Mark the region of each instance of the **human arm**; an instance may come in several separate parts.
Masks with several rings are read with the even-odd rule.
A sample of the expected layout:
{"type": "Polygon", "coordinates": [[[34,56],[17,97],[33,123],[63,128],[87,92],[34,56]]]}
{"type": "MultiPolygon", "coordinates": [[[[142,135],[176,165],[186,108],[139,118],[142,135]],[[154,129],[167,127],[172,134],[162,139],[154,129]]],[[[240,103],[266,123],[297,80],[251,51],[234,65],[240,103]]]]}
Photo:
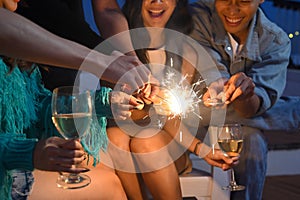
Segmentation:
{"type": "MultiPolygon", "coordinates": [[[[267,34],[266,38],[261,38],[260,42],[262,47],[265,45],[266,49],[261,49],[261,62],[255,63],[246,70],[246,74],[255,85],[254,94],[258,96],[261,101],[260,102],[259,108],[255,114],[255,116],[262,114],[269,109],[275,104],[282,94],[286,85],[286,81],[287,67],[289,63],[289,59],[291,48],[290,40],[284,32],[282,32],[273,39],[268,41],[268,39],[272,38],[271,35],[267,34]],[[263,44],[264,41],[267,44],[263,44]]],[[[235,110],[239,109],[238,105],[234,104],[235,110]]],[[[246,106],[247,102],[243,105],[246,106]]]]}
{"type": "Polygon", "coordinates": [[[190,11],[192,14],[194,24],[194,28],[190,35],[190,37],[197,41],[197,46],[198,58],[197,69],[204,80],[207,86],[213,82],[221,78],[229,78],[230,75],[224,63],[222,58],[222,54],[217,51],[218,49],[214,40],[217,35],[227,35],[223,28],[219,26],[215,27],[215,21],[219,21],[215,17],[211,11],[214,7],[213,2],[210,2],[210,6],[200,1],[198,1],[190,5],[190,11]],[[216,32],[212,30],[217,29],[216,32]]]}
{"type": "MultiPolygon", "coordinates": [[[[224,92],[224,102],[228,104],[232,104],[233,108],[243,117],[253,117],[262,114],[273,106],[281,96],[285,87],[286,80],[287,66],[289,61],[290,49],[290,42],[285,33],[281,32],[275,34],[268,34],[257,42],[260,44],[260,56],[254,60],[246,59],[240,61],[243,65],[243,71],[238,70],[239,63],[237,66],[230,66],[233,75],[227,80],[225,79],[223,83],[224,87],[222,91],[224,92]]],[[[209,90],[213,88],[213,84],[210,84],[209,90]]],[[[222,82],[220,82],[220,86],[222,86],[222,82]]]]}
{"type": "MultiPolygon", "coordinates": [[[[290,40],[284,32],[273,23],[271,23],[264,17],[263,13],[259,10],[256,16],[256,20],[255,27],[251,27],[247,42],[244,45],[236,59],[234,59],[230,51],[232,50],[227,34],[223,29],[219,19],[213,17],[216,15],[212,14],[212,23],[210,24],[205,23],[206,15],[195,14],[195,25],[197,32],[195,32],[194,37],[201,42],[204,40],[209,44],[212,52],[215,51],[214,53],[210,53],[218,66],[226,66],[231,75],[242,72],[247,76],[243,79],[248,80],[250,88],[253,87],[252,83],[256,84],[254,90],[255,95],[249,95],[247,100],[240,101],[235,97],[232,99],[236,99],[234,107],[242,116],[250,117],[260,115],[270,108],[271,108],[281,95],[285,86],[286,72],[290,54],[290,40]],[[219,30],[215,32],[217,36],[214,35],[212,30],[219,30]],[[247,113],[250,107],[252,109],[250,113],[247,113]],[[215,53],[219,51],[219,55],[215,53]]],[[[230,100],[231,96],[227,94],[226,98],[230,100]]],[[[225,78],[229,79],[229,75],[225,78]]],[[[234,94],[234,92],[229,93],[234,94]]]]}
{"type": "Polygon", "coordinates": [[[233,157],[226,156],[220,149],[213,149],[197,138],[195,137],[196,133],[192,133],[181,121],[179,118],[172,118],[167,121],[164,126],[163,129],[181,145],[192,153],[199,157],[204,159],[210,165],[222,168],[223,170],[227,170],[238,163],[239,155],[240,154],[234,154],[230,155],[233,157]]]}
{"type": "Polygon", "coordinates": [[[72,169],[72,164],[77,164],[82,162],[84,158],[84,152],[79,142],[77,141],[67,141],[61,138],[55,137],[50,138],[41,140],[33,139],[27,139],[24,135],[20,134],[17,138],[16,135],[8,134],[1,134],[0,136],[1,147],[0,145],[1,153],[1,169],[3,166],[6,170],[19,169],[23,169],[32,170],[35,168],[43,170],[54,171],[77,172],[85,170],[81,168],[77,169],[72,169]]]}
{"type": "Polygon", "coordinates": [[[61,38],[49,32],[21,16],[0,7],[0,39],[1,45],[0,54],[29,61],[73,69],[81,69],[92,73],[104,80],[115,83],[126,73],[126,77],[122,80],[136,89],[148,82],[149,70],[142,66],[136,67],[138,61],[137,57],[131,56],[122,56],[118,55],[108,56],[87,48],[74,42],[61,38]]]}
{"type": "Polygon", "coordinates": [[[235,74],[225,83],[224,90],[224,100],[226,104],[228,104],[232,103],[234,108],[241,116],[246,117],[251,117],[255,115],[260,107],[261,103],[261,98],[254,92],[255,88],[255,85],[250,77],[248,77],[244,72],[240,72],[235,74]]]}
{"type": "MultiPolygon", "coordinates": [[[[119,6],[116,0],[92,0],[94,18],[98,29],[102,37],[106,39],[113,36],[118,34],[118,37],[114,37],[111,39],[109,41],[112,46],[119,51],[127,55],[137,56],[136,55],[135,51],[132,45],[129,29],[128,23],[119,6]]],[[[142,91],[144,96],[151,99],[157,94],[158,90],[157,86],[158,82],[150,74],[149,79],[149,87],[145,87],[142,91]]],[[[139,61],[135,61],[139,66],[144,65],[139,61]]]]}
{"type": "MultiPolygon", "coordinates": [[[[93,9],[94,17],[97,27],[101,35],[105,39],[122,32],[130,30],[129,29],[128,24],[126,19],[121,10],[116,0],[92,0],[93,9]]],[[[117,49],[124,53],[128,55],[136,55],[133,49],[130,36],[128,31],[128,35],[122,33],[123,37],[117,38],[116,37],[116,41],[110,41],[115,43],[111,44],[117,49]]]]}
{"type": "Polygon", "coordinates": [[[100,90],[96,91],[95,98],[95,107],[97,115],[101,117],[106,117],[111,118],[113,117],[118,120],[124,120],[131,116],[131,114],[132,110],[136,108],[143,103],[131,95],[129,95],[123,92],[117,91],[112,91],[110,88],[102,87],[101,86],[100,90]]]}

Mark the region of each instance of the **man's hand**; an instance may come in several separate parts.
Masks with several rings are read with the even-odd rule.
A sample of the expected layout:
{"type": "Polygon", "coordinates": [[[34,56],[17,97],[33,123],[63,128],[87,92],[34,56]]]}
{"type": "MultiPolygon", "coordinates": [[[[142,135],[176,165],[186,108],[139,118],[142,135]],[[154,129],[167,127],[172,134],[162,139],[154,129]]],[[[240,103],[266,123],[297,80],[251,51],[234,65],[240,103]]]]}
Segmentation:
{"type": "Polygon", "coordinates": [[[205,106],[209,107],[220,104],[221,105],[225,103],[226,101],[224,90],[224,84],[226,83],[227,79],[223,78],[221,78],[216,81],[211,83],[204,94],[202,98],[202,100],[205,106]]]}
{"type": "Polygon", "coordinates": [[[120,88],[126,86],[126,91],[128,94],[145,87],[146,84],[149,83],[149,79],[150,73],[149,69],[140,63],[139,59],[135,56],[126,56],[122,54],[123,55],[114,55],[117,53],[115,53],[110,56],[111,61],[109,65],[103,74],[101,78],[102,79],[116,84],[120,88]]]}
{"type": "Polygon", "coordinates": [[[231,103],[232,102],[237,99],[241,100],[245,99],[254,95],[254,91],[255,85],[251,78],[246,75],[245,73],[241,72],[239,72],[230,77],[230,78],[226,83],[224,87],[224,91],[226,99],[227,104],[231,103]]]}

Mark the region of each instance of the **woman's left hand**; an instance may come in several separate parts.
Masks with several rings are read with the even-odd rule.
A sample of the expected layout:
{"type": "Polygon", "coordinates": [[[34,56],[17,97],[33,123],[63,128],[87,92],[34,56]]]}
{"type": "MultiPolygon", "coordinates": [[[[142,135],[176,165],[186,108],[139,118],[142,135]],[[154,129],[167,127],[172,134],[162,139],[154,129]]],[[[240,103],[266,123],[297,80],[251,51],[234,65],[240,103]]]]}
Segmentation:
{"type": "Polygon", "coordinates": [[[231,168],[239,163],[239,154],[237,153],[232,153],[229,155],[226,154],[219,149],[213,149],[215,150],[211,150],[203,159],[209,164],[213,166],[219,167],[225,171],[231,168]]]}

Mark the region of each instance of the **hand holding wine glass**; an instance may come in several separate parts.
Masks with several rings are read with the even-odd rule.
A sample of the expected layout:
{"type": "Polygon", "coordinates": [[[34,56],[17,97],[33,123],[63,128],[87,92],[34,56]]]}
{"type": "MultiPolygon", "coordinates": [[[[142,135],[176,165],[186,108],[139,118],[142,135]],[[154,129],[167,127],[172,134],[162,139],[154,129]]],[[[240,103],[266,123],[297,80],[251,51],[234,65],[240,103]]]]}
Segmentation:
{"type": "MultiPolygon", "coordinates": [[[[88,129],[90,125],[92,114],[92,103],[91,96],[89,91],[80,91],[78,87],[67,86],[65,87],[61,87],[54,89],[52,99],[52,120],[60,134],[66,139],[79,139],[85,134],[88,129]]],[[[87,175],[70,173],[72,174],[64,174],[62,172],[57,181],[57,186],[66,189],[70,189],[81,188],[86,186],[90,183],[91,179],[87,175]]]]}
{"type": "MultiPolygon", "coordinates": [[[[218,136],[218,143],[220,147],[229,157],[231,153],[240,153],[242,149],[243,145],[243,136],[240,124],[226,124],[222,126],[219,126],[217,130],[218,136]]],[[[229,185],[222,188],[232,191],[237,191],[244,190],[246,186],[239,185],[236,183],[233,169],[231,169],[231,180],[229,185]]]]}

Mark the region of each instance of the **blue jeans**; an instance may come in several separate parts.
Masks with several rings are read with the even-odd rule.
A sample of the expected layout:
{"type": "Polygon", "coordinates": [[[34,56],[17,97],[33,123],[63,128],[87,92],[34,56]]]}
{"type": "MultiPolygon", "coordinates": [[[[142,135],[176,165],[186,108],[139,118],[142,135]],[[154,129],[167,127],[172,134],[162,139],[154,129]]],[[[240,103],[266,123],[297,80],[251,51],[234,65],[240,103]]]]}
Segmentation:
{"type": "Polygon", "coordinates": [[[13,170],[12,173],[12,179],[13,179],[11,195],[13,200],[27,200],[28,196],[30,195],[34,179],[33,175],[31,171],[23,170],[13,170]]]}
{"type": "Polygon", "coordinates": [[[231,192],[231,200],[261,200],[262,196],[267,166],[267,154],[268,150],[266,141],[265,141],[263,136],[261,130],[254,128],[244,126],[243,129],[244,138],[243,149],[240,155],[240,161],[238,165],[234,167],[236,181],[239,184],[246,186],[246,190],[242,191],[231,192]]]}

